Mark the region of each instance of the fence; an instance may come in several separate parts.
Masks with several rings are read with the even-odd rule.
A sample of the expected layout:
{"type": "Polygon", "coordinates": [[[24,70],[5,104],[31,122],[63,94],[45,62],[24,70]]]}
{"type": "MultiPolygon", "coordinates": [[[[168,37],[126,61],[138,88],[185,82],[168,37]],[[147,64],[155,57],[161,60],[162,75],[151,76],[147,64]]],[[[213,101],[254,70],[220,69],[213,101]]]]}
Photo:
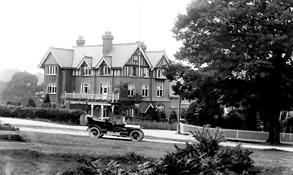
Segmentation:
{"type": "MultiPolygon", "coordinates": [[[[238,130],[228,129],[220,129],[220,131],[222,131],[224,135],[227,140],[245,141],[260,142],[266,142],[267,138],[268,138],[269,134],[268,132],[258,131],[238,130]]],[[[180,123],[180,129],[181,133],[185,134],[189,134],[192,131],[196,130],[200,130],[203,128],[199,126],[198,126],[180,123]]],[[[280,142],[286,144],[293,144],[293,133],[280,133],[280,142]]],[[[216,131],[216,128],[210,128],[210,129],[213,133],[215,129],[216,131]]]]}

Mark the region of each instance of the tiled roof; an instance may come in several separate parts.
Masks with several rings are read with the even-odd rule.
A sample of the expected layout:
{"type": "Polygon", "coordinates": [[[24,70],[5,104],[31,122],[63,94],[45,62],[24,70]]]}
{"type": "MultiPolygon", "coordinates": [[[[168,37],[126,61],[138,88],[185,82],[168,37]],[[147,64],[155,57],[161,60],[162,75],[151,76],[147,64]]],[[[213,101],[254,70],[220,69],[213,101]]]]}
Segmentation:
{"type": "Polygon", "coordinates": [[[55,58],[57,63],[62,67],[70,67],[72,66],[73,56],[73,51],[72,49],[56,48],[50,47],[45,56],[42,60],[40,66],[44,63],[47,58],[47,56],[51,53],[55,58]]]}
{"type": "Polygon", "coordinates": [[[72,67],[77,67],[80,62],[85,56],[88,57],[92,57],[92,65],[90,66],[95,66],[95,65],[102,57],[103,56],[102,52],[102,45],[91,45],[87,46],[73,47],[74,52],[73,56],[73,60],[72,67]]]}
{"type": "MultiPolygon", "coordinates": [[[[87,45],[85,46],[75,46],[71,49],[54,48],[50,48],[45,56],[41,62],[40,66],[42,67],[49,53],[52,53],[56,60],[58,64],[62,67],[77,67],[85,60],[92,67],[96,66],[100,62],[103,57],[103,45],[87,45]]],[[[112,49],[104,58],[111,67],[122,67],[128,60],[131,56],[140,46],[139,42],[134,42],[136,43],[131,43],[113,44],[112,49]]],[[[149,66],[153,67],[156,65],[165,53],[164,51],[146,51],[147,63],[148,61],[151,65],[149,66]]]]}
{"type": "Polygon", "coordinates": [[[113,44],[112,50],[111,51],[108,55],[112,57],[112,67],[121,67],[130,59],[131,55],[135,52],[138,47],[137,43],[127,43],[125,44],[113,44]]]}
{"type": "Polygon", "coordinates": [[[161,50],[162,51],[146,51],[146,54],[151,63],[153,67],[156,67],[157,63],[158,64],[162,57],[163,56],[165,55],[165,51],[161,50]]]}

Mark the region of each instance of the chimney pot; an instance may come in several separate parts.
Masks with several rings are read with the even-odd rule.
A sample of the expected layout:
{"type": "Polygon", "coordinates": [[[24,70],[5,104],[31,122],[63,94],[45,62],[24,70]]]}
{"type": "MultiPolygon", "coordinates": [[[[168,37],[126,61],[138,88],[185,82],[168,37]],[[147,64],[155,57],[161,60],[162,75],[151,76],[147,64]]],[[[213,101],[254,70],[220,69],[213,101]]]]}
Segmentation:
{"type": "Polygon", "coordinates": [[[76,41],[77,46],[84,46],[85,44],[85,40],[83,36],[79,36],[77,40],[76,41]]]}

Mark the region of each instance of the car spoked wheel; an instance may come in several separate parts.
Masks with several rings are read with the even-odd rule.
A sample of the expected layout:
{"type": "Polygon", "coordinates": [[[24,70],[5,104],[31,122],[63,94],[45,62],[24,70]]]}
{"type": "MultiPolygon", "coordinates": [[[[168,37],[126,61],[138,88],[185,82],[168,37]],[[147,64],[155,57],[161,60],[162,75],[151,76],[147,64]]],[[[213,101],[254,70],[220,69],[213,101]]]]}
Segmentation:
{"type": "Polygon", "coordinates": [[[137,130],[133,130],[132,132],[131,130],[130,137],[132,141],[141,141],[143,139],[144,135],[142,131],[137,130]]]}
{"type": "Polygon", "coordinates": [[[94,127],[96,128],[91,128],[89,132],[89,134],[92,138],[93,137],[99,138],[103,136],[103,134],[101,132],[100,128],[98,128],[94,127]]]}

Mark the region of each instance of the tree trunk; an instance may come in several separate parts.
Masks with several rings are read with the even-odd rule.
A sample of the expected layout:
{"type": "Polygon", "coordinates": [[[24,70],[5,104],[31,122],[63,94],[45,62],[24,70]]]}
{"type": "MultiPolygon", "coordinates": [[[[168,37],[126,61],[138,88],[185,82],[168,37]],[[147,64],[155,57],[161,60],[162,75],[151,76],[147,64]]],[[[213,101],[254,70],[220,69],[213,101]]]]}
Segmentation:
{"type": "Polygon", "coordinates": [[[264,117],[268,117],[269,121],[267,122],[269,122],[269,126],[268,130],[269,132],[269,136],[267,140],[268,143],[272,145],[276,145],[280,144],[280,126],[278,118],[279,118],[279,112],[281,111],[276,111],[275,112],[267,113],[267,115],[269,115],[264,117]]]}

